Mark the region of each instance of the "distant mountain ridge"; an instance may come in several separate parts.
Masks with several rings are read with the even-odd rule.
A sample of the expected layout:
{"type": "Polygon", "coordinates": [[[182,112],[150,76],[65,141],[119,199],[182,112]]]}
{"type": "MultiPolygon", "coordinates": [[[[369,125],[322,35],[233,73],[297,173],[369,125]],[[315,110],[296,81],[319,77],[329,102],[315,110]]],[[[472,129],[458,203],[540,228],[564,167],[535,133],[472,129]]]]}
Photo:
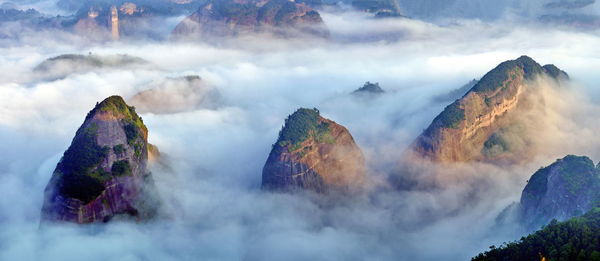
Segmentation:
{"type": "Polygon", "coordinates": [[[173,36],[178,39],[199,39],[211,37],[227,37],[259,33],[266,33],[278,36],[292,37],[304,34],[314,36],[327,36],[328,32],[320,15],[317,11],[305,4],[287,0],[209,0],[194,13],[182,21],[173,31],[173,36]]]}

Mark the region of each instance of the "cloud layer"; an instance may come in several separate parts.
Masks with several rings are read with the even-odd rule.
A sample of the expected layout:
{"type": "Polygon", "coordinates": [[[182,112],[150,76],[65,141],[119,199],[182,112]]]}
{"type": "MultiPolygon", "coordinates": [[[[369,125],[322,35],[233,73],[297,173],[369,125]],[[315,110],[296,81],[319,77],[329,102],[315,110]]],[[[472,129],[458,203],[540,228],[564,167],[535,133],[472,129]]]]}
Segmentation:
{"type": "Polygon", "coordinates": [[[513,26],[509,24],[466,21],[444,27],[406,19],[374,21],[357,14],[323,14],[332,34],[332,41],[304,39],[280,40],[247,38],[217,46],[194,43],[151,42],[87,44],[62,39],[42,41],[48,34],[32,34],[20,40],[31,43],[24,45],[9,44],[0,48],[0,199],[0,260],[67,259],[104,260],[109,259],[132,260],[342,260],[464,260],[494,244],[518,238],[509,231],[494,231],[494,218],[508,204],[517,199],[528,178],[537,168],[569,153],[584,154],[600,160],[600,143],[593,136],[600,131],[597,89],[600,39],[596,34],[513,26]],[[169,157],[173,171],[154,169],[153,174],[165,203],[166,219],[146,224],[113,223],[103,226],[56,226],[37,229],[44,188],[56,164],[89,110],[99,101],[115,93],[129,100],[136,94],[164,81],[187,75],[197,75],[220,92],[223,105],[213,109],[201,108],[166,114],[141,114],[150,132],[148,139],[169,157]],[[548,148],[526,164],[499,166],[480,163],[459,165],[449,168],[398,165],[402,152],[446,105],[435,98],[481,76],[503,61],[516,58],[525,53],[541,63],[554,63],[572,76],[574,84],[566,94],[546,93],[552,102],[552,121],[539,133],[548,143],[548,148]],[[286,116],[299,107],[318,107],[323,115],[347,127],[365,153],[373,188],[363,194],[337,198],[319,199],[312,195],[273,194],[259,190],[262,168],[286,116]],[[126,54],[143,58],[156,67],[105,68],[71,73],[64,78],[48,80],[31,77],[33,68],[47,58],[66,53],[102,55],[126,54]],[[429,190],[392,190],[387,181],[389,175],[415,175],[420,182],[437,184],[429,190]],[[378,82],[388,93],[372,100],[358,99],[348,94],[367,81],[378,82]]]}

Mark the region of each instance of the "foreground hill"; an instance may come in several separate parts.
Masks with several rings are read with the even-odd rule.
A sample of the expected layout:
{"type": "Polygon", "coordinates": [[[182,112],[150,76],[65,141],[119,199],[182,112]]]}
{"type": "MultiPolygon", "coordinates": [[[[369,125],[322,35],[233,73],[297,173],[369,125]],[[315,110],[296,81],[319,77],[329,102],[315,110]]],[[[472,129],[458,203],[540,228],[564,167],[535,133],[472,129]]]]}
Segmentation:
{"type": "Polygon", "coordinates": [[[133,107],[128,107],[120,96],[112,96],[97,104],[93,110],[89,112],[84,122],[77,132],[71,144],[64,154],[57,166],[45,190],[45,198],[42,210],[41,218],[43,222],[65,221],[79,223],[105,222],[116,216],[133,217],[138,220],[150,218],[155,214],[158,206],[158,199],[151,174],[146,169],[149,151],[149,145],[147,141],[148,131],[142,120],[136,113],[133,107]]]}
{"type": "Polygon", "coordinates": [[[475,160],[494,160],[504,158],[511,160],[519,160],[526,154],[527,147],[514,148],[507,138],[516,136],[522,140],[527,140],[528,130],[522,130],[518,120],[519,114],[529,111],[531,106],[526,106],[528,100],[537,97],[536,90],[540,88],[536,81],[540,79],[548,79],[554,83],[559,84],[568,79],[568,75],[553,65],[542,66],[527,56],[523,56],[518,59],[504,62],[488,73],[469,90],[465,95],[448,106],[433,121],[416,140],[413,146],[413,151],[419,156],[438,162],[461,162],[475,160]]]}
{"type": "Polygon", "coordinates": [[[492,246],[490,250],[480,254],[471,260],[478,261],[501,261],[524,260],[591,260],[595,261],[600,260],[600,208],[594,208],[586,214],[580,217],[574,218],[561,223],[554,221],[539,231],[522,238],[518,241],[506,244],[498,248],[492,246]]]}
{"type": "Polygon", "coordinates": [[[301,108],[288,117],[276,143],[275,143],[264,167],[262,177],[262,188],[277,190],[304,189],[320,192],[326,192],[332,189],[348,189],[357,188],[365,182],[365,162],[362,152],[347,129],[331,120],[321,117],[318,110],[301,108]]]}

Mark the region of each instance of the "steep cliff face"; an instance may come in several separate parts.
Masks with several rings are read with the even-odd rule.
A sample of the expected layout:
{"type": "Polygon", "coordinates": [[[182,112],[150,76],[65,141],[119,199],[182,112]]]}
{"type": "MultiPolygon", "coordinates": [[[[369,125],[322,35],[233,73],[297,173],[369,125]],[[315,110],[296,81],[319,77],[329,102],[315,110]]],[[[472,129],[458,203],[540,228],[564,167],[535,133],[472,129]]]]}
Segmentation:
{"type": "Polygon", "coordinates": [[[340,125],[319,115],[319,111],[315,109],[299,109],[293,114],[289,116],[275,143],[264,167],[262,177],[262,185],[264,189],[284,190],[297,189],[305,189],[320,192],[326,192],[333,188],[338,189],[351,189],[360,187],[365,181],[365,164],[362,152],[347,129],[340,125]]]}
{"type": "Polygon", "coordinates": [[[490,150],[501,148],[495,145],[502,145],[502,133],[511,128],[515,127],[510,115],[514,113],[529,93],[528,91],[533,88],[531,82],[541,77],[547,77],[559,82],[569,78],[567,74],[552,65],[541,66],[531,58],[524,56],[515,60],[504,62],[488,73],[462,97],[445,108],[443,112],[436,117],[431,124],[417,139],[413,147],[418,155],[440,162],[457,162],[475,160],[493,159],[497,153],[490,153],[490,150]]]}
{"type": "Polygon", "coordinates": [[[559,160],[547,167],[539,169],[530,179],[522,193],[520,204],[520,218],[523,224],[529,228],[538,228],[542,225],[548,224],[552,219],[565,220],[575,216],[582,215],[600,203],[600,172],[589,158],[570,155],[564,158],[559,160]]]}
{"type": "Polygon", "coordinates": [[[327,32],[319,13],[305,4],[287,0],[209,0],[194,13],[179,24],[174,30],[173,35],[177,38],[193,38],[222,37],[233,36],[251,33],[270,33],[281,36],[293,36],[304,34],[326,36],[327,32]]]}
{"type": "Polygon", "coordinates": [[[147,129],[133,107],[128,107],[120,96],[112,96],[97,104],[95,108],[89,112],[84,122],[77,132],[70,146],[65,152],[57,166],[50,181],[45,190],[45,199],[41,215],[42,221],[63,221],[79,223],[105,222],[116,216],[127,216],[134,217],[138,220],[147,219],[155,215],[158,205],[158,200],[151,175],[147,172],[146,168],[148,157],[147,129]]]}

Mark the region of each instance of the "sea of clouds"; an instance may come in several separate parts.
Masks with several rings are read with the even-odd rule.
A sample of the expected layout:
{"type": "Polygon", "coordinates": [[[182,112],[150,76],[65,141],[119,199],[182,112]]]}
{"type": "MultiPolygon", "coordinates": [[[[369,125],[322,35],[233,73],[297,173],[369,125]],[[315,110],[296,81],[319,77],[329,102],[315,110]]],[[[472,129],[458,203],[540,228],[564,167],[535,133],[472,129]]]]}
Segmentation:
{"type": "Polygon", "coordinates": [[[517,26],[506,22],[459,21],[451,26],[441,26],[408,19],[372,20],[360,14],[325,13],[323,17],[331,32],[331,39],[271,39],[247,37],[218,45],[163,41],[92,42],[73,36],[49,32],[28,34],[11,42],[3,39],[0,49],[0,234],[0,260],[442,260],[466,260],[490,246],[519,238],[520,232],[496,229],[495,218],[510,203],[518,200],[527,179],[539,168],[567,154],[587,155],[596,161],[600,159],[600,142],[595,135],[600,129],[599,53],[600,37],[597,32],[556,29],[533,24],[517,26]],[[39,228],[39,219],[44,189],[57,163],[89,111],[98,102],[111,95],[121,95],[127,100],[170,79],[195,74],[220,92],[219,106],[159,114],[145,113],[141,115],[149,130],[149,142],[156,145],[168,159],[171,169],[153,168],[153,175],[163,201],[165,218],[142,224],[116,222],[90,226],[58,225],[39,228]],[[403,153],[420,133],[451,100],[441,102],[438,97],[481,77],[501,62],[524,54],[543,64],[553,63],[570,74],[573,83],[567,89],[545,92],[550,102],[548,126],[539,129],[541,142],[549,145],[527,163],[518,165],[460,164],[452,167],[428,166],[409,167],[399,163],[403,153]],[[372,186],[363,193],[347,197],[319,198],[314,195],[270,193],[260,190],[262,168],[286,116],[300,107],[318,108],[322,115],[347,127],[366,156],[372,186]],[[90,54],[97,55],[126,54],[143,58],[156,66],[134,66],[77,71],[59,79],[34,78],[33,68],[48,58],[67,53],[90,54]],[[434,186],[427,189],[400,190],[388,183],[389,177],[406,173],[434,186]],[[371,100],[348,95],[367,81],[378,82],[387,93],[371,100]]]}

